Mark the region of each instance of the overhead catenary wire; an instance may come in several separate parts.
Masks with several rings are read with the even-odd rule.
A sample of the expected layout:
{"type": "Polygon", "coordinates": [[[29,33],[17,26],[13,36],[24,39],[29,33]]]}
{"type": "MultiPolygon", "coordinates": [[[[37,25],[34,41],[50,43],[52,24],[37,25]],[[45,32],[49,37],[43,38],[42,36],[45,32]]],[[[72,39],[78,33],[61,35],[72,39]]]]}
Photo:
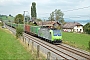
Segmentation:
{"type": "MultiPolygon", "coordinates": [[[[87,7],[82,7],[74,9],[71,9],[64,11],[61,12],[68,12],[78,10],[89,8],[90,8],[90,6],[85,6],[87,7]]],[[[51,14],[49,13],[42,13],[45,14],[51,14]]]]}
{"type": "Polygon", "coordinates": [[[68,18],[90,18],[90,14],[88,15],[76,15],[68,18]]]}
{"type": "MultiPolygon", "coordinates": [[[[90,8],[90,6],[87,6],[78,8],[74,9],[70,9],[65,11],[61,11],[66,13],[67,12],[69,12],[79,10],[84,10],[82,9],[90,8]]],[[[86,17],[90,17],[89,15],[90,15],[90,14],[87,15],[76,15],[76,17],[75,16],[73,17],[69,17],[71,18],[77,18],[86,17]]],[[[51,14],[49,13],[44,13],[43,15],[47,14],[51,14]]]]}
{"type": "Polygon", "coordinates": [[[67,10],[62,12],[67,12],[77,10],[88,8],[90,8],[90,6],[85,6],[87,7],[83,7],[74,9],[67,10]]]}

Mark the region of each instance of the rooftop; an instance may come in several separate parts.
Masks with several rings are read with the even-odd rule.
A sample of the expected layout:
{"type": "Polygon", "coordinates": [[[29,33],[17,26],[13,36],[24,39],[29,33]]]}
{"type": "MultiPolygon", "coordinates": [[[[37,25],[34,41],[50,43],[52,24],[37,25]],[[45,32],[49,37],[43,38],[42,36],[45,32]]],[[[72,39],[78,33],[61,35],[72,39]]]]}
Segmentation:
{"type": "Polygon", "coordinates": [[[74,28],[76,26],[83,26],[83,25],[77,22],[68,22],[62,26],[64,27],[62,28],[74,28]]]}

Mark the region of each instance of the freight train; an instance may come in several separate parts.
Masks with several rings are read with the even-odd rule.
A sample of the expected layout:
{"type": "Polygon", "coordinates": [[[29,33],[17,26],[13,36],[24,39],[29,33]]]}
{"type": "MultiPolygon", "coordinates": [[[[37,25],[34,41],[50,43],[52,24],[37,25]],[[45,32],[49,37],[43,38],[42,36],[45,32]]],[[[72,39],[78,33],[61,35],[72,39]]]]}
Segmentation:
{"type": "Polygon", "coordinates": [[[62,35],[60,30],[55,29],[51,29],[41,26],[37,26],[25,25],[25,28],[23,24],[16,24],[14,23],[12,24],[8,22],[7,24],[6,22],[7,25],[12,27],[15,28],[18,26],[23,28],[25,33],[32,34],[30,35],[39,36],[37,37],[42,38],[47,41],[53,43],[61,43],[62,41],[62,35]]]}

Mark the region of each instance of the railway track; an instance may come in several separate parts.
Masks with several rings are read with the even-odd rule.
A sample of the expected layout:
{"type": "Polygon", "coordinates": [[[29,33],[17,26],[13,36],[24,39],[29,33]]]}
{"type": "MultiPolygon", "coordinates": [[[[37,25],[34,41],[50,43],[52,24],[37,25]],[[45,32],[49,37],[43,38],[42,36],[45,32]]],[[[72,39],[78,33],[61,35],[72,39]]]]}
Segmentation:
{"type": "MultiPolygon", "coordinates": [[[[32,38],[30,38],[31,40],[45,48],[54,53],[60,56],[66,60],[69,60],[67,58],[61,55],[54,51],[49,48],[48,48],[45,46],[39,43],[32,38]]],[[[30,37],[26,36],[24,36],[28,38],[30,37]]]]}
{"type": "MultiPolygon", "coordinates": [[[[78,60],[80,58],[77,58],[71,55],[60,50],[55,48],[54,47],[49,45],[49,44],[44,43],[36,38],[29,35],[25,33],[24,34],[29,37],[35,39],[33,40],[38,40],[38,42],[39,42],[46,45],[47,46],[63,54],[71,58],[71,59],[78,60]]],[[[60,56],[62,57],[61,54],[60,56]]],[[[53,50],[53,52],[54,52],[54,51],[53,50]]],[[[65,59],[66,59],[66,58],[65,57],[65,59]]],[[[68,58],[67,57],[67,59],[68,59],[68,58]]],[[[85,57],[85,59],[86,59],[86,58],[85,57]]]]}
{"type": "Polygon", "coordinates": [[[60,45],[55,45],[58,47],[68,51],[76,54],[87,59],[88,60],[90,60],[90,54],[87,54],[85,53],[74,49],[63,45],[62,44],[60,45]]]}

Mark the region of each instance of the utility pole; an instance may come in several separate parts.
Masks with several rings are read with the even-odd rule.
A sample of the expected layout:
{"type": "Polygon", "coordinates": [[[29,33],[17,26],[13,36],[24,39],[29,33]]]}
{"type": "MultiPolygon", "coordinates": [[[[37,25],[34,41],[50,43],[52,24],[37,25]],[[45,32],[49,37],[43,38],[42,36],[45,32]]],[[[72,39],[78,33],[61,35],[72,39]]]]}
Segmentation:
{"type": "Polygon", "coordinates": [[[26,12],[30,13],[28,11],[24,11],[24,32],[25,30],[25,12],[26,12]]]}
{"type": "Polygon", "coordinates": [[[24,12],[24,32],[25,30],[25,10],[24,12]]]}

